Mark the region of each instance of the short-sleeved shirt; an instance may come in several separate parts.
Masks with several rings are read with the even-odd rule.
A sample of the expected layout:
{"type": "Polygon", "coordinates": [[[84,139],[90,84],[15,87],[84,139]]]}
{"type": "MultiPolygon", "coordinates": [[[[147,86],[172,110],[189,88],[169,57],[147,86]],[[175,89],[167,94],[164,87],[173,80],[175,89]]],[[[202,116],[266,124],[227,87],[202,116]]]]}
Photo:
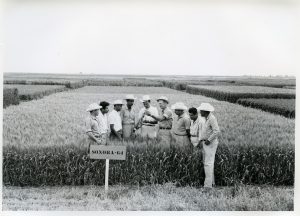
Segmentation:
{"type": "Polygon", "coordinates": [[[185,113],[180,116],[177,116],[177,115],[174,117],[172,131],[173,129],[174,134],[179,135],[187,135],[186,130],[189,129],[190,129],[191,121],[189,117],[186,113],[185,113]]]}
{"type": "Polygon", "coordinates": [[[110,125],[113,124],[114,126],[115,131],[118,131],[122,129],[122,123],[120,113],[115,110],[113,110],[109,113],[108,118],[108,120],[110,125]]]}
{"type": "Polygon", "coordinates": [[[106,114],[102,114],[102,112],[99,112],[99,115],[97,116],[100,122],[100,127],[101,125],[100,130],[101,134],[106,133],[110,132],[109,131],[108,119],[108,115],[106,114]]]}
{"type": "Polygon", "coordinates": [[[211,112],[205,120],[205,122],[201,130],[201,140],[208,140],[211,142],[218,142],[218,138],[220,131],[216,117],[215,117],[211,112]]]}
{"type": "Polygon", "coordinates": [[[141,119],[142,117],[142,123],[149,124],[147,123],[152,124],[156,124],[157,122],[158,121],[151,117],[150,116],[144,115],[146,109],[147,110],[151,113],[151,115],[159,116],[158,115],[158,111],[156,107],[151,106],[147,109],[144,107],[140,110],[139,114],[139,118],[137,119],[141,119]]]}
{"type": "Polygon", "coordinates": [[[198,137],[199,141],[201,136],[201,131],[203,126],[205,123],[205,119],[203,117],[199,116],[198,117],[196,120],[196,121],[191,120],[190,133],[192,137],[198,137]]]}
{"type": "Polygon", "coordinates": [[[137,120],[136,119],[136,115],[137,113],[135,108],[133,106],[130,111],[126,105],[120,112],[120,115],[122,120],[122,124],[135,124],[137,120]]]}
{"type": "Polygon", "coordinates": [[[162,128],[170,128],[170,129],[172,128],[173,114],[170,108],[167,107],[163,110],[161,110],[160,117],[166,117],[163,120],[159,121],[159,127],[162,128]]]}
{"type": "Polygon", "coordinates": [[[85,125],[86,129],[86,133],[91,132],[92,132],[92,134],[96,137],[100,137],[101,131],[101,124],[98,118],[91,115],[90,116],[86,118],[85,125]]]}

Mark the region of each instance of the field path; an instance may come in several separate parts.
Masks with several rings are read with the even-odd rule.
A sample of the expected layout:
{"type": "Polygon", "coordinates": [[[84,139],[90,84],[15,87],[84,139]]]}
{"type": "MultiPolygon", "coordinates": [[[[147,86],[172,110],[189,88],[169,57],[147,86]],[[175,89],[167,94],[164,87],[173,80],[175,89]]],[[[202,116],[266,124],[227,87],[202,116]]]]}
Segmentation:
{"type": "Polygon", "coordinates": [[[131,186],[111,186],[106,198],[103,186],[82,186],[44,187],[28,187],[24,188],[16,187],[3,187],[3,211],[14,210],[104,210],[143,210],[180,211],[184,210],[203,211],[263,211],[293,211],[293,199],[294,193],[292,187],[252,186],[230,187],[218,187],[211,193],[204,193],[201,188],[183,187],[177,187],[171,183],[163,185],[154,185],[141,187],[131,186]]]}

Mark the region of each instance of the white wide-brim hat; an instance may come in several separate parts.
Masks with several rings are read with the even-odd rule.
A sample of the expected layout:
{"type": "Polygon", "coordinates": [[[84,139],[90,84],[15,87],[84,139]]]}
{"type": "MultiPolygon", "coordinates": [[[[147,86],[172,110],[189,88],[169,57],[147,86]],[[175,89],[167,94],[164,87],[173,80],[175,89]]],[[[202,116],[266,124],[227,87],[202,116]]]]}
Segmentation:
{"type": "Polygon", "coordinates": [[[140,101],[143,102],[151,100],[149,95],[144,95],[140,101]]]}
{"type": "Polygon", "coordinates": [[[211,104],[207,103],[201,103],[201,104],[197,109],[198,111],[203,110],[201,111],[206,111],[213,112],[214,110],[214,108],[211,104]]]}
{"type": "Polygon", "coordinates": [[[121,100],[115,100],[113,103],[113,105],[123,105],[123,101],[121,100]]]}
{"type": "Polygon", "coordinates": [[[158,98],[157,101],[162,100],[167,102],[168,104],[169,102],[169,101],[167,97],[163,96],[162,96],[158,98]]]}
{"type": "Polygon", "coordinates": [[[185,103],[178,102],[180,103],[176,103],[170,107],[172,108],[170,109],[177,110],[187,110],[187,107],[183,104],[185,103]]]}
{"type": "Polygon", "coordinates": [[[125,100],[135,100],[137,99],[133,96],[135,95],[129,94],[127,96],[126,94],[125,100]]]}
{"type": "Polygon", "coordinates": [[[86,111],[88,112],[102,108],[102,106],[100,106],[96,103],[93,103],[89,105],[86,111]]]}

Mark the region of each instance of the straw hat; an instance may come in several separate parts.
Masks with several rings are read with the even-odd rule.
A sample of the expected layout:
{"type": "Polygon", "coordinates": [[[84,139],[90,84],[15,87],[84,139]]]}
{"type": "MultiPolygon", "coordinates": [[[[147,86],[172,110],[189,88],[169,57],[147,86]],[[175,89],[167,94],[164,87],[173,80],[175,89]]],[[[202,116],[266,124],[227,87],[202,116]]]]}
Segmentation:
{"type": "Polygon", "coordinates": [[[123,104],[122,100],[115,100],[113,103],[113,105],[123,105],[123,104]]]}
{"type": "Polygon", "coordinates": [[[201,103],[201,105],[197,108],[200,112],[200,110],[205,111],[213,112],[214,110],[214,108],[211,104],[207,103],[201,103]]]}
{"type": "Polygon", "coordinates": [[[157,100],[157,101],[162,100],[167,102],[168,104],[169,102],[168,98],[164,96],[160,96],[157,100]]]}
{"type": "Polygon", "coordinates": [[[100,106],[96,103],[93,103],[89,105],[86,111],[88,112],[102,108],[102,106],[100,106]]]}
{"type": "Polygon", "coordinates": [[[144,95],[140,101],[143,102],[151,100],[149,95],[144,95]]]}
{"type": "Polygon", "coordinates": [[[179,102],[177,103],[176,103],[170,107],[172,108],[170,109],[179,110],[187,110],[187,107],[183,104],[185,103],[179,102]]]}
{"type": "Polygon", "coordinates": [[[129,94],[127,96],[126,94],[125,100],[135,100],[137,99],[133,96],[135,95],[129,94]]]}

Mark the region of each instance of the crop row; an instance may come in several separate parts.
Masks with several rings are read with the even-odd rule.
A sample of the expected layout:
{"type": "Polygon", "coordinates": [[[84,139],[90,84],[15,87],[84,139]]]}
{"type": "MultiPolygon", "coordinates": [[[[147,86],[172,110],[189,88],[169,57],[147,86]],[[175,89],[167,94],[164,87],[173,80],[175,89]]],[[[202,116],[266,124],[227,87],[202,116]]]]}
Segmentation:
{"type": "Polygon", "coordinates": [[[292,89],[282,89],[265,87],[249,86],[201,86],[191,85],[187,87],[186,92],[193,94],[203,95],[209,97],[216,98],[214,99],[221,100],[236,103],[238,99],[243,98],[276,98],[295,99],[295,91],[292,89]]]}
{"type": "MultiPolygon", "coordinates": [[[[86,149],[72,146],[63,146],[59,148],[31,148],[27,149],[9,148],[4,148],[3,161],[3,181],[5,185],[22,186],[65,185],[82,185],[89,184],[104,185],[104,176],[105,164],[104,160],[95,160],[89,159],[86,149]]],[[[203,185],[204,177],[201,150],[196,150],[189,152],[178,149],[163,150],[159,147],[146,147],[142,142],[134,145],[127,147],[127,156],[125,161],[110,161],[110,176],[109,180],[110,184],[161,184],[167,182],[176,182],[182,185],[189,185],[194,186],[203,185]]],[[[237,182],[245,184],[257,184],[290,185],[294,185],[294,151],[293,147],[278,147],[269,148],[262,146],[247,146],[239,145],[234,148],[229,148],[221,144],[217,151],[215,165],[216,184],[220,186],[232,185],[237,182]]]]}
{"type": "Polygon", "coordinates": [[[19,103],[18,89],[16,88],[4,88],[3,91],[3,107],[5,108],[10,105],[18,105],[19,103]]]}
{"type": "Polygon", "coordinates": [[[246,99],[240,99],[236,102],[239,104],[250,107],[273,113],[279,114],[290,118],[295,118],[295,99],[256,99],[248,98],[246,99]]]}

